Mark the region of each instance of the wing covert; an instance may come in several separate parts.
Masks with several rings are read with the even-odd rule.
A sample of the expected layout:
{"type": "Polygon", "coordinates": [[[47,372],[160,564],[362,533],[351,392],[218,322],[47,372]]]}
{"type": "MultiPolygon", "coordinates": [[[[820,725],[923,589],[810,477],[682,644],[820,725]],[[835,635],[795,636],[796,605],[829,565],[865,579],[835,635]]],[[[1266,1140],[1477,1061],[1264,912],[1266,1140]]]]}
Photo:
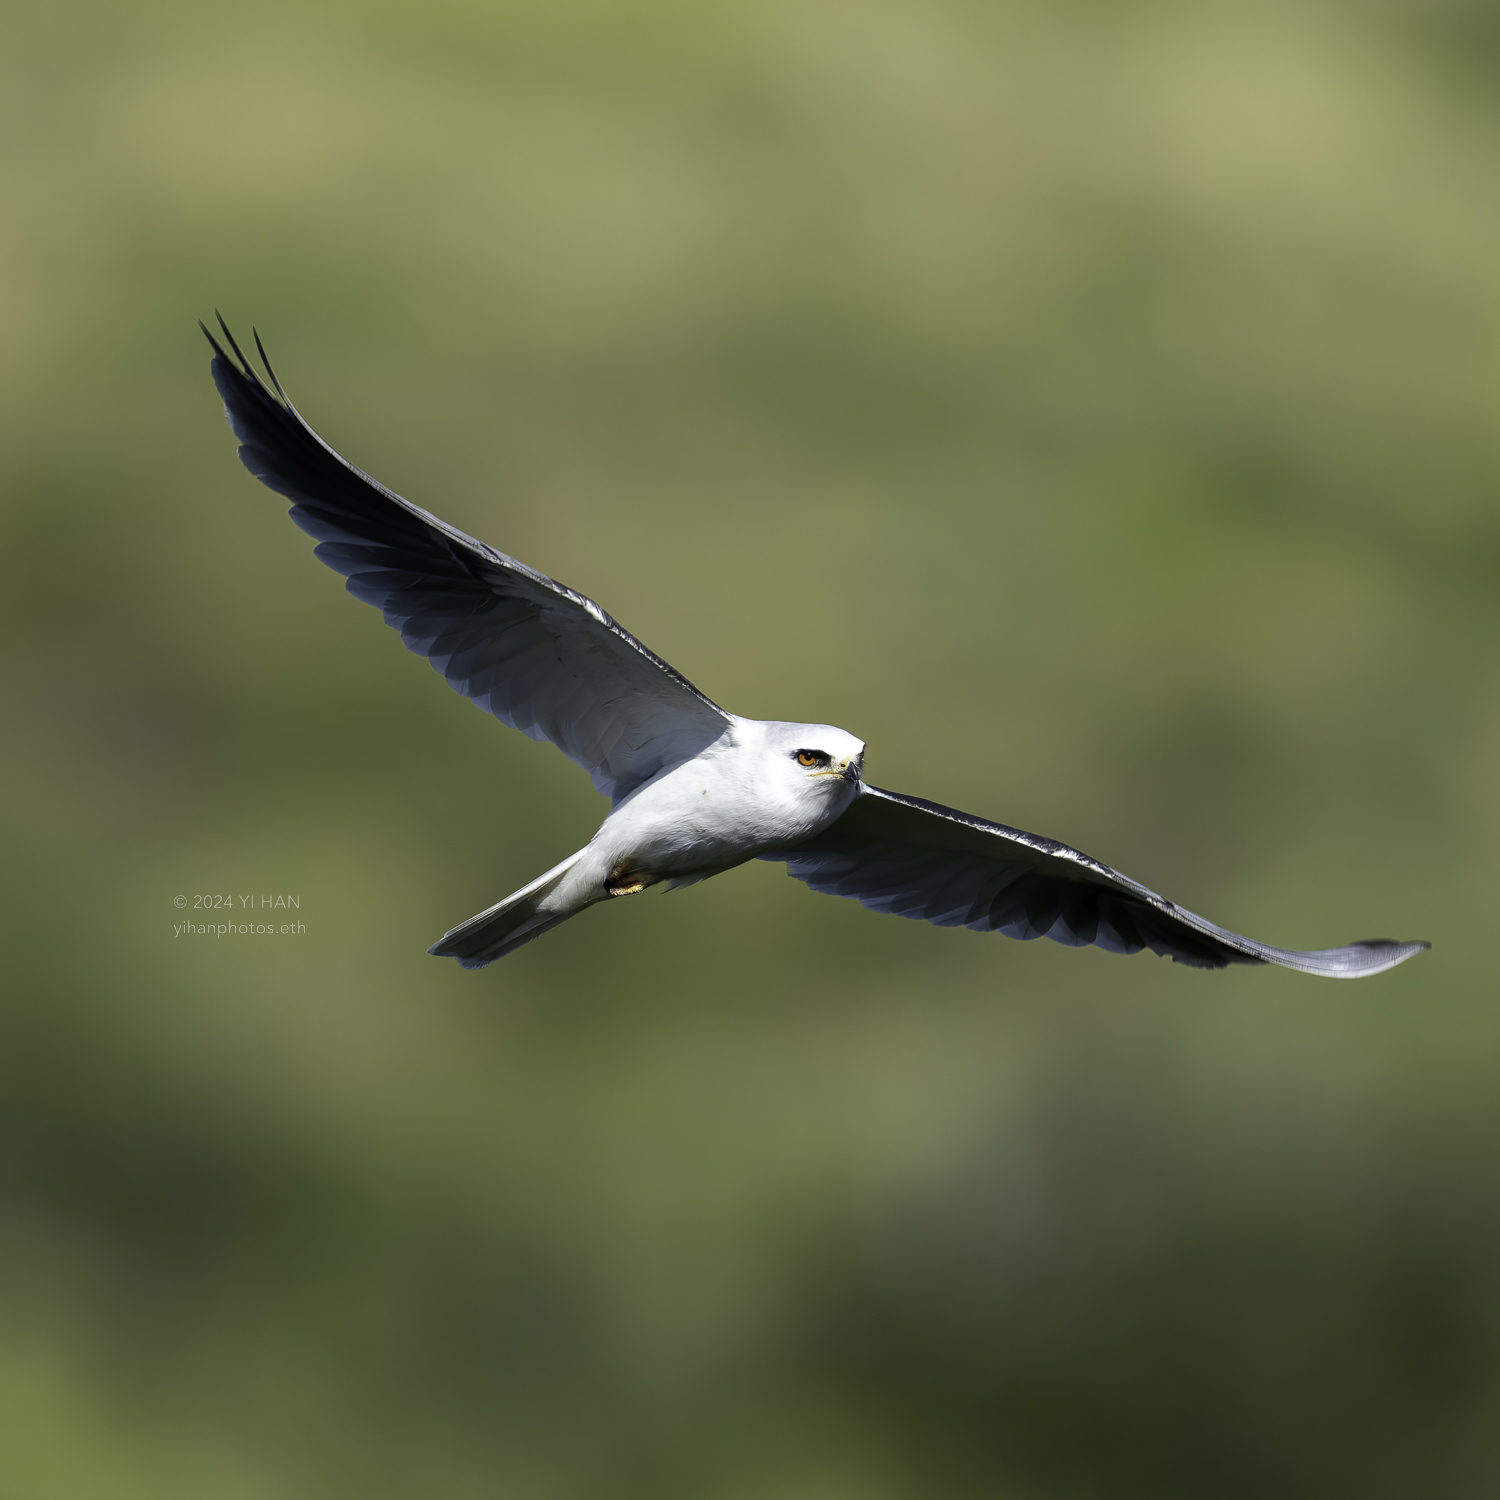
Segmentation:
{"type": "Polygon", "coordinates": [[[821,892],[855,899],[870,909],[934,923],[1002,933],[1024,940],[1044,935],[1069,946],[1093,945],[1127,955],[1146,949],[1193,967],[1220,969],[1231,964],[1273,963],[1311,974],[1350,978],[1382,972],[1431,945],[1374,940],[1330,950],[1300,951],[1273,947],[1222,929],[1069,846],[920,799],[865,786],[846,812],[826,831],[791,848],[761,857],[787,863],[789,874],[821,892]]]}
{"type": "Polygon", "coordinates": [[[311,429],[285,395],[256,339],[271,384],[255,371],[220,318],[233,360],[205,328],[215,354],[210,367],[247,470],[292,503],[291,518],[317,541],[315,556],[346,578],[347,591],[378,608],[411,650],[428,658],[451,686],[508,725],[535,739],[547,739],[590,772],[596,787],[617,802],[665,766],[696,754],[724,733],[730,717],[588,598],[457,530],[397,495],[345,460],[311,429]]]}

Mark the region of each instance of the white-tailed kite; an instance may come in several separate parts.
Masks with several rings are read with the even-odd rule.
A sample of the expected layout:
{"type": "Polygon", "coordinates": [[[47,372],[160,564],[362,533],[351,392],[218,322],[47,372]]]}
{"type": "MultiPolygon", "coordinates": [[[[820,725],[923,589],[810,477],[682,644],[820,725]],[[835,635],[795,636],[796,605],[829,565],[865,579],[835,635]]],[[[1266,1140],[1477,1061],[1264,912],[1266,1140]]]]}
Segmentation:
{"type": "Polygon", "coordinates": [[[590,907],[661,884],[680,888],[757,858],[779,861],[814,890],[852,898],[877,912],[1127,954],[1146,949],[1200,969],[1269,962],[1315,975],[1353,978],[1387,970],[1430,945],[1377,939],[1317,952],[1275,948],[1221,929],[1069,846],[916,798],[881,790],[863,781],[864,742],[833,726],[744,719],[720,708],[584,596],[466,535],[390,491],[342,458],[305,423],[285,395],[256,336],[269,383],[254,370],[220,319],[233,360],[205,327],[214,352],[211,369],[248,471],[292,502],[291,517],[318,542],[314,552],[460,692],[506,724],[536,739],[547,739],[588,771],[613,808],[589,845],[497,904],[451,930],[428,951],[479,969],[590,907]]]}

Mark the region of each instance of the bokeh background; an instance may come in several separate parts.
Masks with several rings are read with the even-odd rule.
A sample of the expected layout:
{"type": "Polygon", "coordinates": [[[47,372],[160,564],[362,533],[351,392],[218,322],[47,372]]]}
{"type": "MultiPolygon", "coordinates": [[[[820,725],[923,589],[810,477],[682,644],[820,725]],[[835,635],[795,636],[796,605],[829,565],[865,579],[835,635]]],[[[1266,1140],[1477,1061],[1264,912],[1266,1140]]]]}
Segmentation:
{"type": "Polygon", "coordinates": [[[0,1004],[0,1494],[4,1499],[1115,1500],[1500,1494],[1500,1054],[1495,1014],[1500,648],[1500,9],[1476,0],[682,2],[10,3],[0,53],[0,482],[4,487],[4,994],[0,1004]],[[196,318],[261,329],[294,399],[329,441],[405,495],[593,596],[719,701],[746,715],[832,720],[868,739],[871,779],[1071,841],[1223,924],[1290,947],[1425,936],[1433,953],[1358,986],[1257,969],[1215,974],[878,918],[757,864],[679,895],[602,908],[481,975],[426,957],[430,941],[585,842],[605,809],[580,770],[475,711],[354,600],[233,456],[196,318]],[[300,936],[173,938],[175,895],[297,896],[300,936]]]}

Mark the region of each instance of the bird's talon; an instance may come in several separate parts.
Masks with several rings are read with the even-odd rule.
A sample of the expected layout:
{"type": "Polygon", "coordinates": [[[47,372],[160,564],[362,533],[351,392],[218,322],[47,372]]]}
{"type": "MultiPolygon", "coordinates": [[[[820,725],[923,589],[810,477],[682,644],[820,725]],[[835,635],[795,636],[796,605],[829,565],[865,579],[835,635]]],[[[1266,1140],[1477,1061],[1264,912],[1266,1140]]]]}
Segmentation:
{"type": "Polygon", "coordinates": [[[639,893],[658,881],[661,877],[629,869],[615,868],[603,884],[609,897],[619,897],[639,893]]]}

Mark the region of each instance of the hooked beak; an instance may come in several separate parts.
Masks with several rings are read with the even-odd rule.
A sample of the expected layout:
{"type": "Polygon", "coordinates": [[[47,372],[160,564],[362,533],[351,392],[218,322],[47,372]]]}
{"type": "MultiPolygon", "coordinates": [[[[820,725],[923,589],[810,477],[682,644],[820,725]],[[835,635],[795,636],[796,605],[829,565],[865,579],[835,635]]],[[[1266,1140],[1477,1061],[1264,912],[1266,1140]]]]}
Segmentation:
{"type": "Polygon", "coordinates": [[[810,779],[841,779],[848,782],[858,784],[860,780],[860,766],[858,760],[849,760],[836,769],[832,764],[826,769],[811,773],[810,779]]]}

